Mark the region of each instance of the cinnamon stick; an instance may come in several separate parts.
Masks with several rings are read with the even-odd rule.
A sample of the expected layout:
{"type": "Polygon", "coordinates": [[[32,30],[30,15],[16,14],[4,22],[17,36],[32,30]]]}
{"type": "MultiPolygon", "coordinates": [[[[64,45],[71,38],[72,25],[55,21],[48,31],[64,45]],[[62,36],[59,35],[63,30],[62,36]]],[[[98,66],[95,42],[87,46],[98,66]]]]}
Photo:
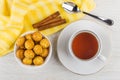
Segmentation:
{"type": "Polygon", "coordinates": [[[66,23],[66,20],[64,19],[60,19],[59,21],[55,22],[45,25],[42,26],[38,28],[38,30],[42,30],[54,27],[62,24],[66,23]]]}
{"type": "Polygon", "coordinates": [[[48,21],[52,20],[54,18],[58,17],[60,14],[58,11],[54,13],[47,17],[41,21],[37,23],[33,24],[34,29],[35,28],[39,27],[39,25],[40,25],[47,22],[48,21]]]}
{"type": "Polygon", "coordinates": [[[59,15],[59,17],[57,17],[53,19],[51,19],[51,20],[46,22],[39,25],[38,25],[37,29],[38,28],[40,27],[48,24],[57,22],[61,20],[62,19],[59,15]]]}

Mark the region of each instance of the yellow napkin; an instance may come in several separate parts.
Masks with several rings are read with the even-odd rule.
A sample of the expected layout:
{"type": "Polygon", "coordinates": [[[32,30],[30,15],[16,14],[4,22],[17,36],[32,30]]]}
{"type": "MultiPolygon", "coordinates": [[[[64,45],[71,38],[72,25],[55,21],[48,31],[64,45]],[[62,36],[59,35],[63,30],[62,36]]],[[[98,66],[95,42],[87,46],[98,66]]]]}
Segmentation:
{"type": "Polygon", "coordinates": [[[61,4],[65,1],[70,1],[75,2],[78,6],[79,4],[80,9],[88,12],[92,10],[95,6],[94,0],[0,0],[0,33],[0,56],[2,56],[12,51],[13,49],[14,44],[16,40],[19,36],[21,34],[24,32],[31,30],[34,30],[32,26],[32,24],[37,22],[43,19],[53,13],[57,11],[59,11],[62,17],[66,19],[67,20],[67,24],[62,25],[42,31],[41,32],[46,35],[49,35],[54,33],[62,29],[68,24],[76,20],[81,19],[84,15],[81,13],[73,14],[69,14],[62,9],[61,4]]]}

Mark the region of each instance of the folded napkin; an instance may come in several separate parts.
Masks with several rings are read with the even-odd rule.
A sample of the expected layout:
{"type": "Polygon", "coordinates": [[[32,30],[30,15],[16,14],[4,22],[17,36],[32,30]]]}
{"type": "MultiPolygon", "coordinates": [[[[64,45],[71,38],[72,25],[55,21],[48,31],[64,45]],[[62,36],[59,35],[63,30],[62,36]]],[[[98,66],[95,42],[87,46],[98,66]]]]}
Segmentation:
{"type": "Polygon", "coordinates": [[[80,19],[84,16],[82,13],[73,14],[69,14],[62,9],[61,4],[65,1],[71,1],[75,3],[79,6],[81,10],[86,11],[88,12],[92,10],[95,6],[94,0],[0,0],[0,33],[0,56],[7,54],[13,50],[13,47],[16,40],[19,36],[21,34],[24,32],[31,30],[34,30],[32,26],[32,24],[33,24],[43,19],[53,13],[57,11],[59,11],[62,17],[66,19],[67,20],[67,24],[62,25],[52,28],[41,31],[43,34],[48,35],[52,34],[64,28],[65,26],[74,21],[80,19]]]}

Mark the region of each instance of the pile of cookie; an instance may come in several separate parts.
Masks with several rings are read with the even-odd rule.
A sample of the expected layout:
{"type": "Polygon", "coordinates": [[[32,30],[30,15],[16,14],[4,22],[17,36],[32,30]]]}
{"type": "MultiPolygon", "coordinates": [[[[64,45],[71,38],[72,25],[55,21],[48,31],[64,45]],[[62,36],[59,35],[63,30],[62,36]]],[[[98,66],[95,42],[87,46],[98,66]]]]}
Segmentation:
{"type": "Polygon", "coordinates": [[[29,34],[27,34],[24,36],[19,37],[16,42],[16,46],[18,47],[16,53],[16,57],[20,59],[23,64],[30,65],[39,65],[43,64],[45,60],[49,53],[49,50],[50,44],[49,40],[38,31],[34,32],[29,34]]]}

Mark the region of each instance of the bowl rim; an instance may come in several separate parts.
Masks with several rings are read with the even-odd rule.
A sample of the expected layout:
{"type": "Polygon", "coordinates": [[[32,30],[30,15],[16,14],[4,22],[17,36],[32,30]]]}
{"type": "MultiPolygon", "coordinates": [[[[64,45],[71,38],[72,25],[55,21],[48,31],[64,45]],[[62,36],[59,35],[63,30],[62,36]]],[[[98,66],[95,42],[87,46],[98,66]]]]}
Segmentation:
{"type": "MultiPolygon", "coordinates": [[[[15,41],[14,48],[14,56],[18,64],[23,67],[29,69],[36,69],[44,67],[48,62],[50,60],[52,53],[52,45],[50,40],[47,36],[43,34],[39,31],[42,35],[43,36],[49,41],[50,45],[49,49],[49,53],[44,62],[42,65],[36,66],[23,64],[20,59],[17,58],[16,53],[16,52],[18,48],[16,44],[16,43],[15,41]]],[[[25,32],[18,37],[20,37],[24,36],[28,34],[31,34],[37,31],[28,31],[26,32],[25,32]]]]}

